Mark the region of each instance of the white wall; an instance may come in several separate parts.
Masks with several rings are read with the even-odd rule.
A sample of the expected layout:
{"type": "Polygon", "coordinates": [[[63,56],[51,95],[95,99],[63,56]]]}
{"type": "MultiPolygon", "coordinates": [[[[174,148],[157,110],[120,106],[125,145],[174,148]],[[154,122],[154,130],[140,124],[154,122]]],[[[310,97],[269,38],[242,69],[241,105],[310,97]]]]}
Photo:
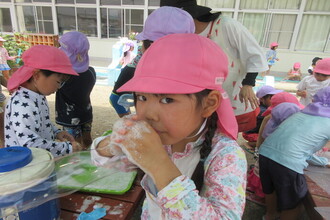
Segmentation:
{"type": "MultiPolygon", "coordinates": [[[[278,49],[277,52],[277,56],[279,59],[271,69],[271,71],[282,72],[288,72],[295,62],[300,62],[301,64],[301,72],[307,74],[307,70],[308,68],[311,64],[314,57],[319,57],[323,58],[330,57],[330,53],[312,52],[300,52],[294,51],[294,52],[286,50],[282,50],[278,49]]],[[[266,50],[265,48],[265,52],[266,54],[266,50]]]]}
{"type": "Polygon", "coordinates": [[[90,48],[89,52],[89,56],[95,58],[100,58],[104,59],[107,58],[111,59],[112,57],[112,47],[119,39],[112,38],[110,39],[103,39],[93,38],[89,38],[90,48]]]}

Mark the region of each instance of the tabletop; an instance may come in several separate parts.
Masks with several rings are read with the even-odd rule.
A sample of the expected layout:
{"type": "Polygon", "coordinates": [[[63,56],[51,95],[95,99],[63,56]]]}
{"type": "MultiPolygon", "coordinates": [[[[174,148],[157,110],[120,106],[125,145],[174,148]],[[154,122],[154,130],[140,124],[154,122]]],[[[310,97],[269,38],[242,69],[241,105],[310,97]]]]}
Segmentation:
{"type": "Polygon", "coordinates": [[[85,192],[76,192],[67,196],[60,198],[61,214],[61,219],[66,220],[70,220],[77,219],[80,213],[84,212],[88,213],[92,211],[96,208],[100,208],[102,207],[106,209],[106,215],[101,219],[106,219],[127,220],[131,219],[135,211],[138,207],[141,201],[144,196],[144,191],[140,184],[143,174],[140,170],[137,176],[131,189],[122,195],[116,195],[95,193],[85,192]]]}

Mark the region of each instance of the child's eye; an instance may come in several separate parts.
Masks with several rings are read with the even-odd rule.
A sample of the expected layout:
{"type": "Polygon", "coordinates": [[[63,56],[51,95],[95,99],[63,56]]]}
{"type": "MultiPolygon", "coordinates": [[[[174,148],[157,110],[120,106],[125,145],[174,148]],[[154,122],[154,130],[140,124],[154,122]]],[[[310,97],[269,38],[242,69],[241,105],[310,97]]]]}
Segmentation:
{"type": "Polygon", "coordinates": [[[137,102],[138,101],[146,101],[146,97],[142,95],[136,95],[137,102]]]}
{"type": "Polygon", "coordinates": [[[160,101],[161,103],[166,104],[172,103],[174,100],[172,98],[164,97],[166,98],[162,98],[160,101]]]}

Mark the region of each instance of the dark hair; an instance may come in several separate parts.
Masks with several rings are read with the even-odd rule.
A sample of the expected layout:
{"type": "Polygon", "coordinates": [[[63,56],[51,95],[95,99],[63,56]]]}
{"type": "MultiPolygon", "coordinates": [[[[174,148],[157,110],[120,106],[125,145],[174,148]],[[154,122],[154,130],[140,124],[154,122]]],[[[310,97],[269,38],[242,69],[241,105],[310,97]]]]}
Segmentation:
{"type": "MultiPolygon", "coordinates": [[[[207,158],[207,157],[210,153],[212,149],[212,140],[216,131],[218,127],[217,126],[218,116],[216,112],[212,112],[214,113],[206,120],[208,120],[206,125],[207,129],[206,133],[205,134],[205,138],[202,144],[200,145],[201,147],[200,153],[202,161],[203,160],[207,158]]],[[[196,98],[196,105],[199,106],[203,103],[202,102],[203,98],[207,96],[212,90],[206,89],[202,91],[194,94],[196,98]]]]}
{"type": "Polygon", "coordinates": [[[148,40],[143,40],[143,46],[145,49],[146,50],[150,47],[153,42],[154,41],[148,40]]]}
{"type": "Polygon", "coordinates": [[[124,52],[123,56],[126,57],[128,52],[127,50],[126,52],[124,52]]]}
{"type": "Polygon", "coordinates": [[[318,57],[314,57],[312,61],[312,65],[316,65],[316,62],[320,60],[322,60],[322,58],[318,57]]]}
{"type": "Polygon", "coordinates": [[[55,72],[50,70],[40,69],[40,70],[44,76],[48,77],[54,74],[58,74],[66,76],[65,77],[65,81],[68,81],[71,77],[71,75],[63,74],[64,73],[55,72]]]}

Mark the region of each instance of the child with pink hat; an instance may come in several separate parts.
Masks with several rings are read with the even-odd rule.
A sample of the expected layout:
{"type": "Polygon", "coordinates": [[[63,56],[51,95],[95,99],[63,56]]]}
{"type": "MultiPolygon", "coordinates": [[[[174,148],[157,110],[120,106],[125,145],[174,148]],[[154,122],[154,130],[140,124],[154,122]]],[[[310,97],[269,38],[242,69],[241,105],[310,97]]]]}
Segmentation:
{"type": "Polygon", "coordinates": [[[7,104],[5,112],[5,147],[18,146],[42,148],[51,152],[54,157],[62,156],[71,153],[80,149],[80,145],[66,131],[62,131],[54,126],[50,120],[48,104],[45,96],[49,95],[57,91],[71,75],[75,76],[79,75],[73,70],[69,59],[65,53],[57,48],[49,46],[39,45],[32,47],[23,53],[22,57],[24,65],[16,71],[8,81],[8,91],[14,92],[7,104]],[[55,141],[56,138],[61,141],[55,141]]]}
{"type": "MultiPolygon", "coordinates": [[[[267,137],[261,146],[259,153],[260,175],[263,191],[266,196],[266,202],[267,206],[266,219],[274,219],[278,217],[281,219],[299,219],[299,215],[301,214],[302,202],[308,191],[306,180],[304,174],[304,170],[308,165],[307,161],[314,153],[322,148],[330,139],[330,87],[326,87],[318,91],[313,98],[313,103],[309,104],[301,111],[292,115],[283,122],[267,137]]],[[[330,167],[328,162],[327,167],[330,167]]]]}
{"type": "Polygon", "coordinates": [[[3,44],[6,40],[4,38],[0,37],[0,70],[7,81],[9,78],[9,70],[12,69],[8,66],[7,61],[8,60],[14,60],[18,57],[16,56],[9,56],[7,51],[6,48],[3,47],[3,44]]]}
{"type": "Polygon", "coordinates": [[[268,64],[269,69],[265,72],[266,75],[270,75],[269,74],[271,68],[275,63],[275,61],[279,61],[278,56],[277,58],[277,53],[276,49],[278,48],[278,43],[276,42],[272,42],[270,45],[270,50],[267,51],[266,56],[268,64]]]}
{"type": "Polygon", "coordinates": [[[311,103],[312,103],[312,97],[316,94],[319,89],[330,86],[330,58],[325,58],[323,59],[318,61],[313,71],[313,75],[309,76],[306,76],[297,86],[297,90],[298,90],[296,94],[301,97],[300,101],[303,105],[307,105],[311,103]]]}
{"type": "Polygon", "coordinates": [[[293,68],[292,68],[288,71],[287,76],[285,79],[286,80],[301,81],[301,78],[302,76],[300,68],[301,68],[301,63],[297,62],[295,64],[294,62],[293,68]]]}
{"type": "Polygon", "coordinates": [[[201,219],[240,219],[243,213],[245,202],[246,173],[247,165],[244,152],[235,141],[237,137],[237,125],[230,101],[222,86],[228,72],[228,63],[226,54],[211,40],[194,34],[172,34],[155,41],[142,57],[137,67],[134,77],[118,90],[134,92],[137,115],[120,119],[111,136],[96,139],[92,145],[92,159],[97,165],[109,166],[121,156],[142,169],[146,174],[140,183],[146,192],[146,196],[141,219],[193,219],[197,216],[201,219]]]}

